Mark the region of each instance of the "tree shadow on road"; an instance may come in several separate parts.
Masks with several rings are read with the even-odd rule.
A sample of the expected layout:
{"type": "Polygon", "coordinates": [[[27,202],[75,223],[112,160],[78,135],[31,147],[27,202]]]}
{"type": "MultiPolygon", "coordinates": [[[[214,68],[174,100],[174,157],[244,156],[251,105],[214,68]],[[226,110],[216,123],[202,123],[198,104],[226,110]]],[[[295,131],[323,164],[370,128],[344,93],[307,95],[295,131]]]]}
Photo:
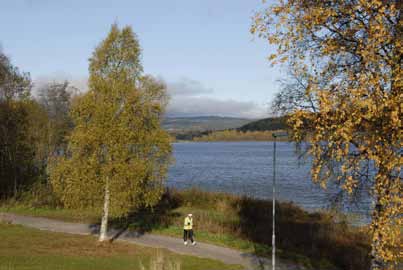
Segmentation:
{"type": "Polygon", "coordinates": [[[174,196],[169,192],[165,192],[162,197],[158,204],[151,208],[149,207],[145,207],[137,210],[130,213],[125,217],[118,218],[114,218],[110,219],[109,224],[110,228],[114,231],[112,238],[111,236],[111,241],[118,239],[121,235],[128,231],[131,231],[131,235],[142,235],[155,229],[163,227],[167,227],[175,222],[174,221],[180,214],[174,211],[180,204],[179,198],[174,196]]]}

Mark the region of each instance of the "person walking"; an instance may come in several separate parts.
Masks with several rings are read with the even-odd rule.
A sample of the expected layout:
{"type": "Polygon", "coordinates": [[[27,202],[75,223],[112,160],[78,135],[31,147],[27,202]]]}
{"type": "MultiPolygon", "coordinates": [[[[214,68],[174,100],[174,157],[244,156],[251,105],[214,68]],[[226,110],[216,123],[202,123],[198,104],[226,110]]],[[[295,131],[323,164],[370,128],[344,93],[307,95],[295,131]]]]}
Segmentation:
{"type": "Polygon", "coordinates": [[[186,245],[188,244],[188,240],[189,238],[192,244],[192,245],[196,245],[196,243],[193,238],[193,224],[192,213],[188,214],[184,221],[184,236],[183,234],[184,241],[184,245],[186,245]]]}

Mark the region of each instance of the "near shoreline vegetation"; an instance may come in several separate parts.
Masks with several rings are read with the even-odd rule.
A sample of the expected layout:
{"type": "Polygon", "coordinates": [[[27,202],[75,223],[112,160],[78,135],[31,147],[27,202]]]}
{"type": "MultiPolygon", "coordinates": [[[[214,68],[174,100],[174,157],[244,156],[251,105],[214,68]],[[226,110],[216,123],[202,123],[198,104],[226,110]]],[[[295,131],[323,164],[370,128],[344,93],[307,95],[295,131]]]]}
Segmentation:
{"type": "MultiPolygon", "coordinates": [[[[139,231],[174,236],[181,240],[183,216],[191,211],[195,217],[196,233],[196,240],[255,253],[260,256],[271,256],[271,201],[238,196],[224,193],[208,192],[197,189],[183,190],[182,191],[167,189],[158,205],[152,209],[146,208],[131,213],[126,217],[115,217],[111,219],[110,226],[117,228],[126,228],[139,231]]],[[[277,242],[279,249],[278,256],[283,259],[293,261],[310,269],[332,269],[355,270],[368,269],[370,261],[369,255],[370,241],[367,227],[354,227],[349,225],[346,216],[330,212],[320,212],[310,213],[291,203],[279,203],[277,210],[277,242]]],[[[71,221],[97,223],[101,214],[91,209],[67,209],[62,207],[49,188],[44,185],[22,194],[18,200],[8,200],[1,203],[0,211],[20,214],[53,218],[71,221]]]]}

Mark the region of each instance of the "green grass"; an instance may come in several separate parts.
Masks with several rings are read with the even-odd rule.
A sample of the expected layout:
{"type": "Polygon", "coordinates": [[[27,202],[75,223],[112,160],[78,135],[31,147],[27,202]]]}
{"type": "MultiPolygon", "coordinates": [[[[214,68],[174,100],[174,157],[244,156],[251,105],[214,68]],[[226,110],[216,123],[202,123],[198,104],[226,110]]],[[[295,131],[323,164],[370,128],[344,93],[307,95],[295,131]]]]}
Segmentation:
{"type": "Polygon", "coordinates": [[[228,265],[213,260],[175,254],[165,250],[142,247],[126,243],[117,243],[99,244],[93,236],[79,236],[61,233],[47,232],[15,225],[0,223],[0,270],[32,270],[36,269],[41,270],[67,270],[71,269],[78,270],[127,270],[141,270],[141,264],[148,268],[151,260],[162,254],[166,261],[174,261],[179,263],[183,269],[195,270],[214,269],[242,269],[242,266],[228,265]]]}
{"type": "MultiPolygon", "coordinates": [[[[220,246],[227,247],[249,252],[254,252],[254,244],[251,242],[246,240],[240,239],[232,235],[228,234],[215,234],[205,231],[196,231],[194,236],[195,240],[220,246]]],[[[151,231],[154,233],[162,235],[166,235],[181,238],[183,233],[183,229],[178,226],[171,226],[167,227],[157,228],[151,231]]]]}
{"type": "MultiPolygon", "coordinates": [[[[244,239],[228,232],[224,232],[220,228],[218,232],[211,227],[218,227],[217,224],[226,220],[228,221],[228,217],[221,212],[210,208],[207,204],[201,208],[189,207],[178,207],[171,212],[177,216],[171,225],[165,226],[156,225],[150,228],[149,232],[156,234],[182,238],[183,230],[182,225],[182,217],[191,211],[195,217],[203,217],[203,219],[196,221],[202,229],[195,229],[195,240],[202,242],[235,249],[243,251],[257,254],[261,256],[265,256],[271,252],[271,247],[267,244],[258,243],[244,239]]],[[[100,218],[91,211],[79,211],[70,209],[36,208],[28,207],[21,204],[15,204],[13,205],[4,205],[0,206],[0,212],[6,212],[30,216],[43,217],[63,220],[73,222],[99,222],[100,218]]],[[[288,252],[278,249],[277,252],[278,257],[295,262],[308,268],[312,268],[311,261],[306,256],[296,253],[288,252]]],[[[143,221],[137,220],[138,223],[132,222],[129,226],[129,230],[137,230],[143,221]]],[[[232,221],[236,221],[236,216],[232,221]]]]}
{"type": "MultiPolygon", "coordinates": [[[[13,205],[0,205],[0,212],[6,212],[30,216],[42,217],[55,219],[72,222],[95,223],[100,222],[100,217],[96,215],[93,211],[79,211],[72,209],[66,209],[44,208],[46,207],[37,208],[29,207],[22,204],[17,204],[13,205]]],[[[195,233],[195,237],[199,241],[203,242],[250,252],[254,251],[255,245],[252,241],[245,240],[228,233],[213,233],[207,230],[197,230],[195,233]]],[[[183,234],[183,229],[181,225],[181,217],[192,210],[195,216],[209,215],[217,221],[221,221],[226,218],[219,212],[200,209],[191,209],[188,207],[180,207],[173,212],[176,213],[180,216],[177,220],[179,224],[174,224],[167,226],[157,226],[152,228],[151,232],[156,234],[182,238],[183,234]]],[[[136,224],[131,224],[128,229],[136,230],[137,228],[136,224]]]]}
{"type": "MultiPolygon", "coordinates": [[[[157,226],[151,229],[151,233],[181,238],[182,237],[183,229],[181,225],[182,219],[186,214],[191,212],[196,217],[202,217],[202,220],[194,221],[200,224],[195,226],[203,229],[195,229],[195,240],[220,246],[227,247],[262,256],[271,256],[271,245],[269,244],[254,242],[236,235],[233,233],[225,231],[221,228],[217,232],[216,224],[221,224],[224,222],[232,222],[237,224],[239,221],[236,216],[230,217],[217,210],[206,205],[202,208],[188,207],[182,207],[176,208],[173,212],[178,214],[176,221],[173,222],[174,224],[167,226],[157,226]]],[[[291,261],[308,269],[314,268],[310,259],[302,254],[287,251],[277,248],[277,255],[280,259],[291,261]]],[[[325,266],[331,265],[327,260],[323,260],[325,266]]],[[[335,268],[328,267],[322,269],[333,269],[335,268]]],[[[137,226],[132,226],[134,231],[137,226]]],[[[271,235],[271,230],[267,233],[271,235]]]]}
{"type": "MultiPolygon", "coordinates": [[[[0,212],[6,212],[30,216],[42,217],[55,219],[72,222],[94,223],[99,222],[100,218],[91,211],[80,212],[76,210],[66,209],[44,208],[34,208],[21,205],[6,206],[2,205],[0,208],[0,212]]],[[[213,244],[225,247],[228,247],[244,251],[254,251],[254,246],[253,242],[241,239],[230,234],[222,233],[217,234],[206,231],[197,230],[195,233],[195,237],[199,241],[213,244]]],[[[150,231],[156,234],[182,238],[183,230],[182,226],[175,225],[156,227],[150,231]]],[[[177,209],[176,213],[178,213],[182,216],[187,213],[186,208],[177,209]]],[[[135,230],[136,226],[132,224],[129,228],[135,230]]],[[[194,209],[197,213],[203,210],[198,211],[194,209]]]]}
{"type": "Polygon", "coordinates": [[[92,211],[88,210],[80,210],[80,211],[72,209],[57,208],[37,207],[38,208],[28,206],[23,204],[14,204],[10,205],[4,204],[0,206],[0,212],[6,212],[18,214],[31,216],[52,218],[65,221],[77,222],[88,223],[92,223],[100,221],[100,217],[92,211]]]}
{"type": "MultiPolygon", "coordinates": [[[[128,218],[111,219],[111,226],[120,227],[129,226],[130,229],[182,238],[183,218],[190,212],[194,214],[195,235],[197,241],[238,249],[243,251],[252,252],[260,256],[271,256],[271,213],[272,209],[270,201],[254,199],[222,193],[205,192],[195,189],[182,191],[170,190],[166,192],[160,202],[152,211],[148,210],[138,211],[128,218]]],[[[278,203],[276,211],[278,257],[292,261],[310,268],[319,269],[334,269],[357,270],[368,269],[370,248],[368,234],[365,228],[356,228],[349,226],[347,221],[341,216],[331,213],[322,212],[310,213],[290,203],[278,203]]],[[[69,221],[92,222],[99,222],[100,218],[91,211],[83,211],[41,207],[29,207],[29,202],[7,203],[0,207],[0,211],[36,216],[55,218],[69,221]]]]}

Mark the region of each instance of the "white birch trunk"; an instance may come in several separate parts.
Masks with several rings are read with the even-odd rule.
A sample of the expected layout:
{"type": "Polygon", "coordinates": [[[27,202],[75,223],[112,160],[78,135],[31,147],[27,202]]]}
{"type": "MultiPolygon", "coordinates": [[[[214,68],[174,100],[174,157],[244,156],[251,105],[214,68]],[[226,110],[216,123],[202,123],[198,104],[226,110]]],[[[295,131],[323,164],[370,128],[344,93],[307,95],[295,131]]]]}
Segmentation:
{"type": "Polygon", "coordinates": [[[104,206],[102,219],[101,224],[99,241],[102,242],[106,240],[107,240],[108,219],[109,211],[110,196],[109,183],[108,178],[105,185],[105,187],[104,206]]]}

